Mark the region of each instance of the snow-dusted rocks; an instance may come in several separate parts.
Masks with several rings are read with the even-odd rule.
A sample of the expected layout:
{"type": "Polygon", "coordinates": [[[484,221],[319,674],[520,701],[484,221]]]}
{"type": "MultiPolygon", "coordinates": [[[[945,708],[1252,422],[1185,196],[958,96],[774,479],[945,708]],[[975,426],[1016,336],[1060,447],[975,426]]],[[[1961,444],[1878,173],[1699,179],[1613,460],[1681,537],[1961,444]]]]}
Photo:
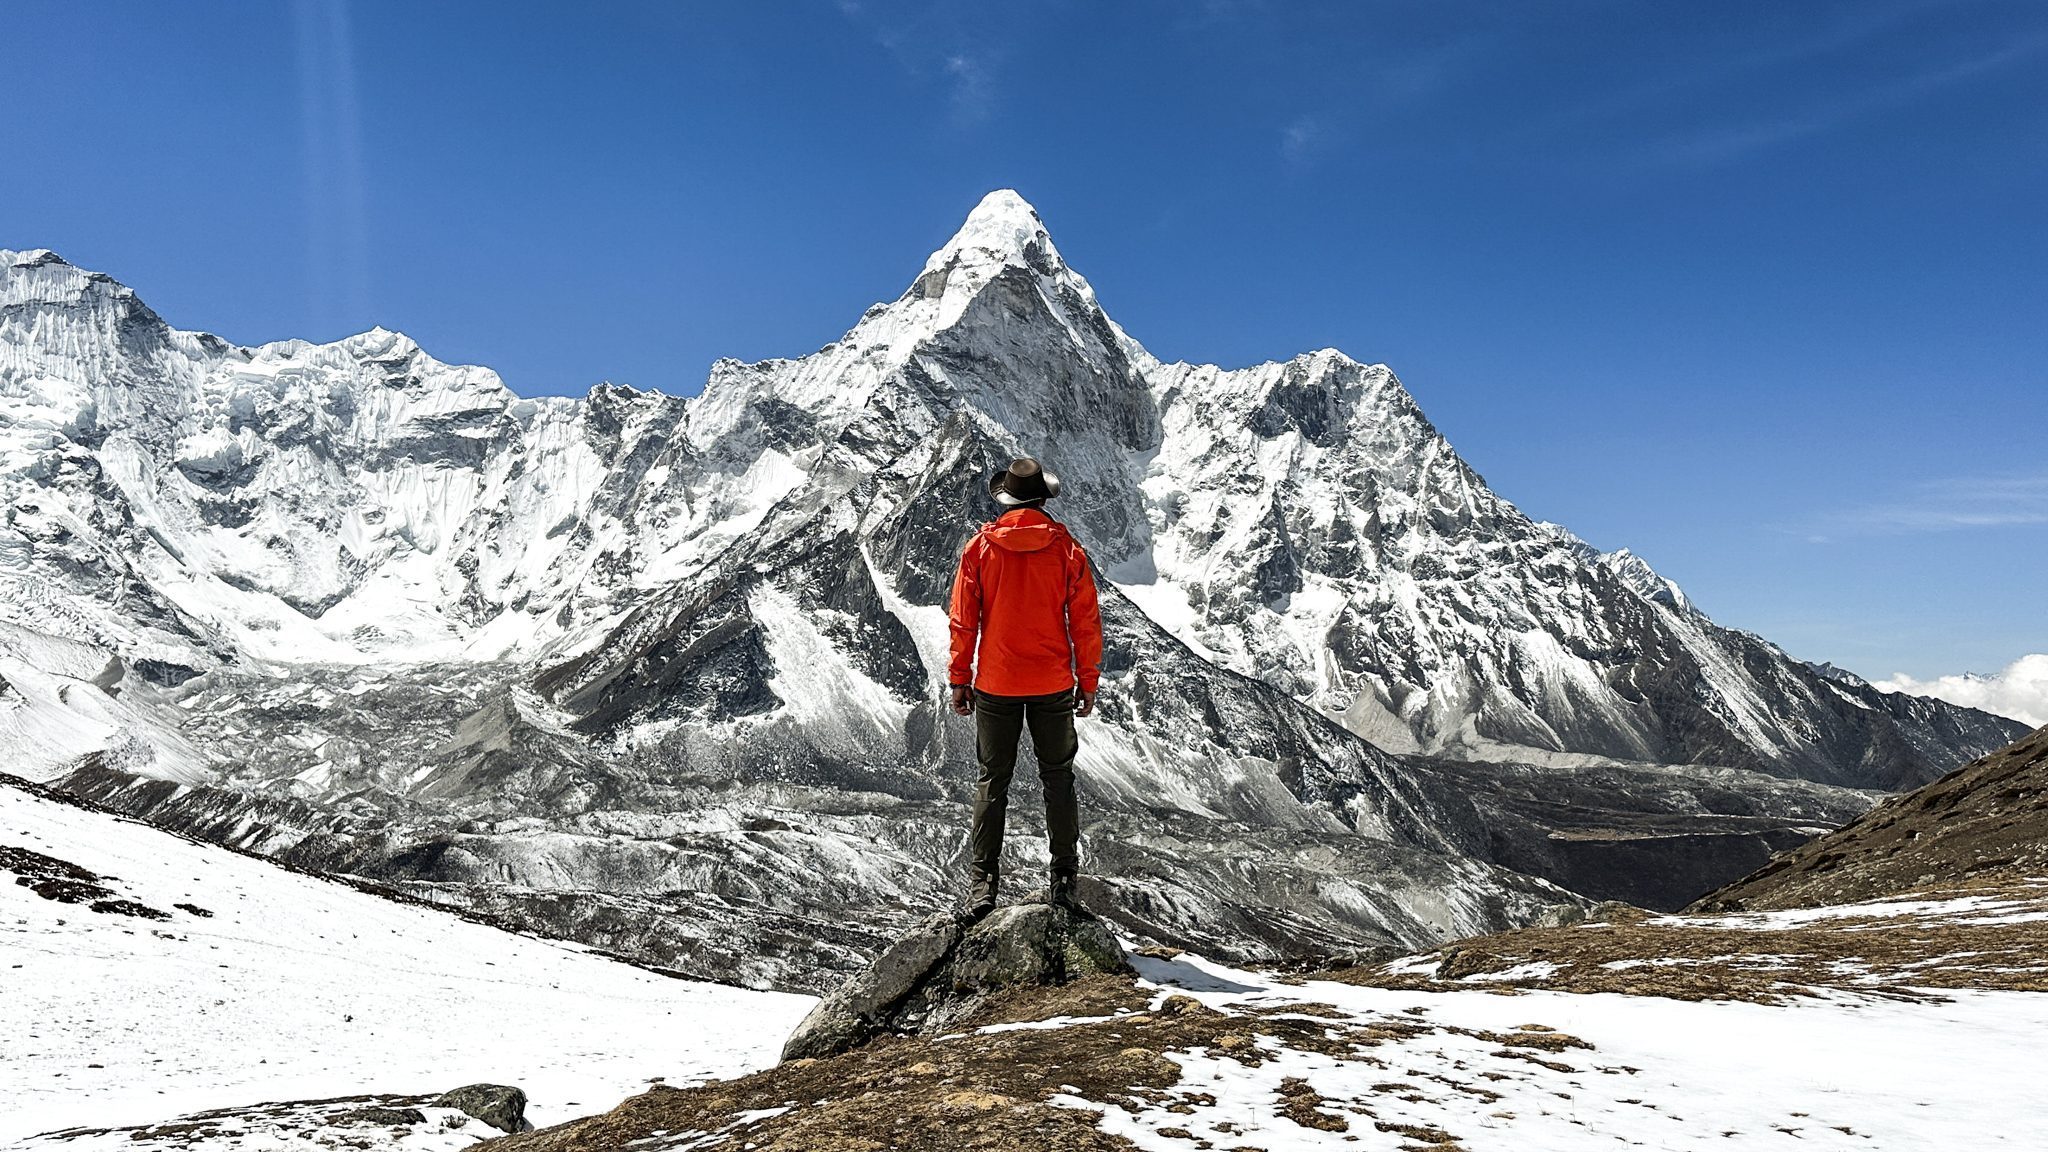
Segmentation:
{"type": "Polygon", "coordinates": [[[525,1117],[526,1095],[520,1088],[506,1085],[478,1083],[467,1085],[442,1093],[430,1102],[433,1106],[456,1109],[503,1132],[512,1133],[530,1130],[534,1127],[525,1117]]]}

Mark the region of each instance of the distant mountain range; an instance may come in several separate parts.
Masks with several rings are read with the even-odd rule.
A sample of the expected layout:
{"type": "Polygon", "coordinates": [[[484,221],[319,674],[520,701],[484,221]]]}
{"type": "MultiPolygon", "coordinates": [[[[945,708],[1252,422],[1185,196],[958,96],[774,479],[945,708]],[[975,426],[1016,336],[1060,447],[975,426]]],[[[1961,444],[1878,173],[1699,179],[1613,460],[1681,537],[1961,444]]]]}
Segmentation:
{"type": "MultiPolygon", "coordinates": [[[[395,332],[247,348],[170,327],[123,285],[42,251],[0,252],[0,744],[16,768],[167,825],[322,868],[371,874],[426,894],[709,976],[798,987],[845,968],[958,882],[972,736],[938,706],[952,560],[987,508],[985,477],[1019,451],[1046,457],[1068,486],[1054,509],[1090,550],[1103,581],[1107,695],[1081,751],[1092,897],[1136,932],[1233,956],[1396,949],[1503,926],[1577,893],[1675,906],[1759,864],[1765,856],[2019,736],[2021,724],[1934,700],[1884,692],[1711,621],[1636,555],[1602,552],[1496,497],[1429,423],[1390,371],[1328,350],[1240,370],[1159,362],[1110,320],[1023,199],[993,192],[894,302],[873,306],[844,337],[802,359],[720,363],[690,400],[603,385],[581,399],[516,397],[487,369],[444,365],[395,332]]],[[[1025,795],[1016,868],[1039,864],[1025,795]]]]}

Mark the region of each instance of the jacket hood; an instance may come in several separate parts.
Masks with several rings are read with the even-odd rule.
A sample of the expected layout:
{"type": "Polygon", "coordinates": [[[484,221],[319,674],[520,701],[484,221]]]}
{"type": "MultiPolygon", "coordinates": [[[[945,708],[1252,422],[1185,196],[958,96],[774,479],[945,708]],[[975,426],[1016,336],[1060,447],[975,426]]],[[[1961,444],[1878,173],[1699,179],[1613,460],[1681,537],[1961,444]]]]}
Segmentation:
{"type": "Polygon", "coordinates": [[[1065,534],[1065,528],[1037,509],[1019,509],[1005,513],[982,530],[996,545],[1013,552],[1035,552],[1050,546],[1058,537],[1065,534]]]}

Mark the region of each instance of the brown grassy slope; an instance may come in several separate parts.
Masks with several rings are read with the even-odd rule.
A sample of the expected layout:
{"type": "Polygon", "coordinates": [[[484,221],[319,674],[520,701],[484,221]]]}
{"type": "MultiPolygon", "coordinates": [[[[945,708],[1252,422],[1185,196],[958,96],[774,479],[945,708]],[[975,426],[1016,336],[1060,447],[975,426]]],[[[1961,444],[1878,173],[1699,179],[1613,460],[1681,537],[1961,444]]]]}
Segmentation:
{"type": "Polygon", "coordinates": [[[693,1134],[780,1152],[950,1152],[958,1148],[997,1152],[1129,1152],[1130,1142],[1099,1132],[1094,1114],[1043,1102],[1068,1084],[1095,1098],[1145,1097],[1178,1080],[1179,1067],[1159,1054],[1161,1049],[1207,1045],[1225,1018],[1186,1001],[1169,1012],[1146,1012],[1150,997],[1128,977],[1098,975],[1061,988],[1020,990],[1000,999],[963,1027],[1064,1015],[1113,1018],[1069,1029],[1029,1030],[947,1041],[911,1036],[885,1037],[843,1055],[793,1061],[739,1079],[680,1089],[658,1086],[600,1115],[488,1143],[494,1152],[608,1152],[657,1135],[693,1134]]]}
{"type": "Polygon", "coordinates": [[[1521,929],[1462,941],[1393,964],[1349,969],[1326,976],[1339,982],[1420,991],[1481,988],[1504,993],[1533,990],[1653,996],[1684,1000],[1739,1000],[1772,1004],[1834,992],[1913,999],[1940,998],[1942,989],[1999,989],[2048,993],[2048,883],[1986,893],[1961,889],[1928,892],[1929,898],[1977,897],[1959,906],[1874,904],[1839,908],[1829,915],[1787,923],[1767,913],[1659,916],[1624,911],[1604,920],[1562,927],[1521,929]]]}
{"type": "MultiPolygon", "coordinates": [[[[1501,1099],[1489,1085],[1526,1074],[1530,1065],[1573,1073],[1564,1059],[1593,1049],[1587,1042],[1538,1024],[1494,1033],[1403,1015],[1352,1016],[1324,1003],[1287,1002],[1226,1012],[1174,994],[1159,1001],[1130,977],[1101,974],[1058,988],[1022,988],[990,1004],[953,1037],[886,1036],[845,1054],[789,1062],[739,1079],[683,1088],[655,1087],[602,1114],[480,1144],[481,1152],[614,1152],[618,1150],[708,1147],[783,1152],[1135,1152],[1131,1140],[1101,1131],[1098,1117],[1109,1109],[1184,1115],[1216,1102],[1209,1079],[1183,1083],[1183,1064],[1167,1053],[1196,1053],[1254,1069],[1283,1051],[1310,1052],[1388,1073],[1373,1093],[1437,1093],[1478,1106],[1501,1099]],[[1439,1034],[1478,1040],[1492,1050],[1426,1087],[1399,1082],[1401,1045],[1439,1034]],[[983,1033],[977,1025],[1079,1017],[1068,1026],[983,1033]],[[1054,1098],[1087,1101],[1088,1108],[1055,1105],[1054,1098]]],[[[1326,1097],[1304,1078],[1286,1078],[1268,1102],[1287,1139],[1199,1140],[1172,1122],[1157,1130],[1188,1142],[1189,1152],[1283,1152],[1316,1133],[1340,1133],[1366,1147],[1458,1152],[1452,1134],[1403,1123],[1372,1097],[1344,1100],[1326,1097]]]]}
{"type": "Polygon", "coordinates": [[[2027,878],[2048,876],[2048,726],[2006,748],[1972,762],[1915,791],[1891,799],[1841,829],[1778,856],[1758,872],[1698,900],[1689,910],[1702,912],[1799,908],[1882,899],[1931,888],[1998,891],[2022,886],[2027,878]]]}

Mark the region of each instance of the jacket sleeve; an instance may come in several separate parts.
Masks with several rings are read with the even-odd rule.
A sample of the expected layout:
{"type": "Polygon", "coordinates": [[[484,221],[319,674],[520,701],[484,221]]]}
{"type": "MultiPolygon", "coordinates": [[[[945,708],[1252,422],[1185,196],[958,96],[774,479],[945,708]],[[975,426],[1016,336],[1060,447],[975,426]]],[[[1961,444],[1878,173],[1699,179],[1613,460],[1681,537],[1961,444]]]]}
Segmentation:
{"type": "Polygon", "coordinates": [[[980,579],[980,542],[978,538],[970,541],[962,553],[951,595],[949,614],[950,640],[949,686],[959,686],[971,683],[973,678],[973,664],[981,618],[982,594],[980,579]]]}
{"type": "Polygon", "coordinates": [[[1068,573],[1067,606],[1067,624],[1074,653],[1080,691],[1093,694],[1098,688],[1103,643],[1098,597],[1091,564],[1084,550],[1075,544],[1072,548],[1068,573]]]}

